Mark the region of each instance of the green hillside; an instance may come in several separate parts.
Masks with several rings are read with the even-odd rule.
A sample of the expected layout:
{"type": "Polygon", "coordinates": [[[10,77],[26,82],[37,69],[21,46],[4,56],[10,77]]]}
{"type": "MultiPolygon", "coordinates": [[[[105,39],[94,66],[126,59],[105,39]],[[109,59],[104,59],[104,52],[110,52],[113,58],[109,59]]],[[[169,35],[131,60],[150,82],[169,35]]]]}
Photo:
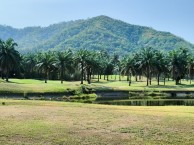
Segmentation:
{"type": "Polygon", "coordinates": [[[151,28],[141,26],[133,25],[117,20],[110,18],[106,16],[99,16],[90,19],[73,21],[60,23],[48,26],[49,27],[29,27],[22,29],[16,29],[8,26],[4,26],[0,25],[0,38],[4,40],[11,37],[19,44],[18,50],[23,53],[31,51],[35,51],[60,50],[71,48],[72,49],[78,49],[83,48],[99,50],[105,49],[111,52],[117,52],[122,54],[146,47],[153,47],[157,49],[164,50],[171,50],[176,48],[183,47],[194,49],[194,45],[186,41],[185,40],[170,33],[166,32],[157,31],[151,28]]]}

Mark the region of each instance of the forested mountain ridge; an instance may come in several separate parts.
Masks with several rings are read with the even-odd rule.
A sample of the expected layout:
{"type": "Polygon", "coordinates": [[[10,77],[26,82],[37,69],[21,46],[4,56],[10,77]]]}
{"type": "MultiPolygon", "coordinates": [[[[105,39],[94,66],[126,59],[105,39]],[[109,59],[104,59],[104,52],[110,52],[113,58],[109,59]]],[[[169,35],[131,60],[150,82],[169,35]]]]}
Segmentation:
{"type": "Polygon", "coordinates": [[[0,25],[0,38],[4,40],[10,37],[14,39],[18,44],[18,50],[23,53],[34,51],[60,50],[69,49],[78,49],[82,48],[98,50],[106,50],[109,52],[117,52],[122,54],[146,47],[151,47],[162,50],[166,50],[168,51],[173,49],[182,47],[192,49],[194,49],[194,45],[186,41],[185,40],[170,33],[166,32],[157,31],[151,28],[141,26],[133,25],[117,20],[111,18],[106,16],[98,16],[90,19],[65,22],[60,23],[51,25],[47,27],[29,27],[21,29],[16,29],[8,26],[4,26],[0,25]]]}

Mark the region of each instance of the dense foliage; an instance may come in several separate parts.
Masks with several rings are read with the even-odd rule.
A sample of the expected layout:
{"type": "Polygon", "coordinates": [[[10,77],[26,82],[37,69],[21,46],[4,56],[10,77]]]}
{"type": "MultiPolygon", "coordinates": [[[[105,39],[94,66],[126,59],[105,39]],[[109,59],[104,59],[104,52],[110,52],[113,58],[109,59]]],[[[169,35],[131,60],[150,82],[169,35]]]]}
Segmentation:
{"type": "Polygon", "coordinates": [[[6,76],[6,81],[8,81],[8,77],[30,78],[37,79],[44,79],[46,84],[48,79],[56,79],[61,80],[61,84],[65,80],[80,80],[82,85],[84,80],[90,84],[93,77],[96,77],[97,80],[103,79],[109,81],[109,75],[115,75],[115,80],[117,79],[116,77],[119,76],[119,82],[122,74],[123,75],[127,76],[127,80],[131,86],[131,77],[134,76],[136,77],[136,81],[141,80],[141,76],[145,76],[147,79],[147,85],[151,85],[152,78],[157,78],[159,86],[161,78],[165,84],[165,78],[172,78],[175,82],[177,84],[181,83],[181,79],[186,78],[191,80],[193,78],[194,56],[190,53],[189,49],[183,48],[176,49],[169,52],[164,53],[151,47],[144,48],[139,51],[124,56],[120,56],[115,53],[112,55],[106,51],[97,51],[84,49],[80,49],[79,51],[68,50],[59,52],[60,51],[53,51],[34,53],[29,53],[21,56],[17,50],[15,50],[16,44],[13,39],[9,39],[5,41],[0,40],[0,69],[2,77],[6,76]]]}
{"type": "Polygon", "coordinates": [[[194,47],[193,45],[187,42],[182,39],[171,34],[170,33],[157,31],[151,28],[133,25],[117,20],[104,16],[100,16],[85,20],[81,20],[66,22],[61,23],[42,28],[40,27],[29,27],[22,29],[15,29],[11,27],[5,26],[0,26],[0,38],[5,40],[11,37],[19,44],[17,50],[22,53],[33,52],[45,51],[52,50],[58,51],[71,49],[74,50],[80,49],[97,50],[105,50],[111,53],[115,52],[119,54],[125,54],[129,52],[133,52],[139,49],[147,47],[152,47],[156,48],[160,50],[165,50],[169,51],[178,48],[182,47],[184,48],[193,49],[194,47]]]}

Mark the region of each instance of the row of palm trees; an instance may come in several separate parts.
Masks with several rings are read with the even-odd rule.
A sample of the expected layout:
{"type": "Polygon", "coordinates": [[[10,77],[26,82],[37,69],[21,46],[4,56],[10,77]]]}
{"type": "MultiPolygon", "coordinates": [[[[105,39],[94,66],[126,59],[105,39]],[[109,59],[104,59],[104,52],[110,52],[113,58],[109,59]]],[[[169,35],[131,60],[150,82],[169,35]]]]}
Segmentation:
{"type": "Polygon", "coordinates": [[[120,57],[119,55],[115,54],[111,55],[104,51],[97,51],[91,50],[81,49],[74,53],[72,50],[67,50],[60,52],[51,51],[47,52],[33,53],[22,55],[14,48],[17,46],[13,39],[9,39],[5,41],[0,40],[0,69],[2,77],[6,76],[6,81],[8,81],[9,76],[13,76],[14,73],[18,77],[25,78],[29,78],[40,79],[44,78],[45,82],[50,79],[60,79],[62,84],[64,80],[80,80],[82,85],[85,79],[90,85],[92,77],[96,76],[98,82],[102,77],[108,81],[109,81],[109,76],[115,75],[115,81],[119,75],[119,80],[121,80],[121,76],[127,76],[127,80],[130,86],[132,76],[135,76],[137,82],[143,76],[147,77],[146,86],[151,85],[153,77],[157,79],[158,85],[160,84],[160,80],[163,79],[164,85],[166,78],[171,78],[175,80],[176,84],[181,83],[181,78],[186,78],[191,80],[193,75],[194,58],[188,49],[181,48],[165,53],[161,51],[154,49],[150,47],[142,49],[135,53],[120,57]]]}

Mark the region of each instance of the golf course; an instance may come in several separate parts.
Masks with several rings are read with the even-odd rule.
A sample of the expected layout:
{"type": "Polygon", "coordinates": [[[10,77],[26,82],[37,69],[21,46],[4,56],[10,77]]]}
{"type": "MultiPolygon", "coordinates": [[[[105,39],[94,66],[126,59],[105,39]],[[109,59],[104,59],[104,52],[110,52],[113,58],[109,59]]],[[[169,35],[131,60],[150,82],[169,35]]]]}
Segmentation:
{"type": "MultiPolygon", "coordinates": [[[[1,96],[0,113],[0,144],[46,144],[60,144],[71,145],[82,144],[86,145],[95,144],[97,145],[102,144],[121,145],[126,144],[174,144],[178,145],[187,144],[189,145],[194,144],[194,126],[193,122],[194,118],[194,110],[192,106],[118,106],[72,102],[59,101],[39,100],[26,99],[22,94],[19,99],[6,97],[1,96]]],[[[46,85],[43,80],[21,79],[10,79],[10,82],[1,81],[0,86],[0,91],[5,94],[7,90],[8,95],[9,94],[35,93],[64,92],[70,87],[78,90],[80,86],[80,82],[65,82],[62,84],[58,81],[51,81],[50,79],[46,85]]],[[[109,81],[111,82],[102,81],[96,84],[94,79],[93,82],[90,86],[102,91],[106,89],[111,90],[124,90],[128,89],[137,90],[147,89],[151,91],[153,86],[147,87],[144,82],[137,82],[129,86],[127,82],[123,81],[119,82],[109,81]]],[[[174,90],[179,89],[193,91],[192,85],[187,84],[187,81],[182,81],[182,85],[177,86],[173,88],[174,90]]],[[[174,86],[173,81],[168,81],[165,87],[161,85],[157,88],[168,90],[172,89],[171,85],[174,86]]]]}
{"type": "MultiPolygon", "coordinates": [[[[104,15],[99,15],[102,9],[99,7],[99,14],[88,16],[87,19],[81,19],[40,26],[36,26],[34,22],[25,27],[19,27],[15,28],[10,26],[5,23],[0,24],[0,145],[194,145],[194,45],[183,38],[175,35],[180,33],[163,32],[162,29],[156,30],[147,23],[149,27],[132,24],[122,21],[121,17],[117,19],[104,15]]],[[[6,19],[11,19],[16,18],[18,23],[24,23],[24,20],[28,21],[33,20],[33,16],[22,12],[16,16],[7,16],[9,13],[14,14],[20,9],[28,10],[29,8],[20,4],[15,10],[11,6],[16,7],[20,0],[16,2],[12,2],[5,7],[2,1],[2,8],[5,12],[1,11],[2,15],[6,15],[6,19]],[[22,13],[26,14],[27,18],[18,19],[22,13]]],[[[53,8],[58,1],[33,1],[27,5],[31,6],[35,2],[37,6],[33,8],[33,14],[39,9],[47,8],[51,12],[63,11],[57,8],[57,11],[53,8]],[[47,7],[48,2],[52,7],[47,7]]],[[[68,7],[72,12],[65,11],[62,17],[71,18],[64,15],[72,15],[77,8],[79,14],[83,10],[79,9],[91,3],[90,11],[94,9],[100,0],[96,3],[87,1],[83,6],[84,1],[77,5],[78,1],[74,2],[74,7],[68,7]]],[[[126,10],[133,8],[132,2],[123,1],[122,9],[126,7],[126,10]]],[[[154,8],[143,5],[137,5],[137,11],[143,10],[143,14],[147,11],[145,8],[152,9],[154,8]]],[[[185,25],[180,25],[179,31],[185,31],[185,33],[192,33],[181,29],[191,23],[184,20],[180,20],[187,22],[185,25]]],[[[60,0],[60,7],[63,9],[68,9],[62,7],[63,2],[71,3],[71,1],[60,0]]],[[[40,14],[46,13],[49,19],[56,17],[45,11],[40,14]]],[[[158,13],[163,14],[166,7],[170,3],[164,3],[165,7],[158,13]]],[[[176,13],[184,16],[178,12],[184,11],[181,4],[176,13]]],[[[119,14],[117,7],[119,5],[114,5],[115,14],[119,14]]],[[[122,17],[127,17],[131,19],[130,15],[132,12],[126,11],[127,15],[122,17]]],[[[107,6],[111,6],[115,1],[110,1],[107,6]]],[[[41,15],[40,19],[46,22],[45,18],[41,15]]],[[[104,2],[100,5],[104,7],[107,2],[103,1],[104,2]]],[[[142,21],[148,21],[147,16],[142,21]]],[[[174,20],[175,16],[167,21],[174,20]]],[[[149,17],[156,21],[154,17],[149,17]]],[[[172,2],[173,9],[175,4],[172,2]]],[[[172,14],[169,11],[167,15],[172,14]]],[[[165,22],[169,27],[171,25],[165,22]]],[[[152,14],[156,14],[153,10],[152,14]]],[[[56,22],[60,21],[52,19],[56,22]]]]}

